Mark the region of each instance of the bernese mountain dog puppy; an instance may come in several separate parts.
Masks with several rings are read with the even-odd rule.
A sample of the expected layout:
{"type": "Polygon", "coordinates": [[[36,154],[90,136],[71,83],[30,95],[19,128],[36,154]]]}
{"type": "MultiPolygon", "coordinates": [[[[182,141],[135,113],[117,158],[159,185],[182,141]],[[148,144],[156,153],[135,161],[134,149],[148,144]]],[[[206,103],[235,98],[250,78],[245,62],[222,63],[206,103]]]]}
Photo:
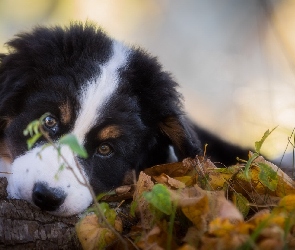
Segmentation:
{"type": "Polygon", "coordinates": [[[51,28],[37,27],[30,33],[21,33],[7,43],[9,53],[0,55],[0,152],[1,158],[0,171],[8,180],[8,193],[11,198],[24,199],[55,215],[67,216],[83,212],[92,202],[92,197],[87,187],[80,183],[82,174],[97,194],[108,191],[122,184],[127,175],[133,171],[138,172],[148,167],[172,161],[180,161],[187,157],[193,157],[202,153],[203,143],[208,143],[212,158],[227,164],[238,156],[243,156],[245,150],[227,144],[190,122],[183,110],[180,95],[176,89],[178,86],[169,73],[163,71],[157,59],[141,49],[127,46],[109,37],[94,25],[73,24],[66,28],[56,27],[51,28]],[[88,158],[84,159],[74,155],[68,147],[62,147],[61,153],[71,165],[75,174],[66,169],[59,171],[62,161],[53,146],[43,147],[47,140],[43,138],[39,139],[32,149],[28,150],[26,142],[28,138],[23,132],[29,123],[45,114],[49,114],[43,119],[43,128],[53,141],[57,142],[61,136],[70,133],[75,135],[80,144],[87,150],[88,158]],[[83,171],[78,171],[77,162],[83,171]]]}

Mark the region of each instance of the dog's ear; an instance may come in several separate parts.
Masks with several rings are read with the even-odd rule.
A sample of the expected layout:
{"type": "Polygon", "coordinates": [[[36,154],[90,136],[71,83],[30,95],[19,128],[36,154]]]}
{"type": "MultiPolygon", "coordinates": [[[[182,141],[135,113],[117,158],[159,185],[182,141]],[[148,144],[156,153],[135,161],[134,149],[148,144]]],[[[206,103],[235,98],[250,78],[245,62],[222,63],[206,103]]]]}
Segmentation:
{"type": "MultiPolygon", "coordinates": [[[[15,113],[15,106],[22,106],[20,97],[24,94],[20,86],[21,85],[19,80],[20,76],[17,72],[17,66],[11,67],[13,62],[8,54],[0,54],[0,140],[4,130],[10,122],[15,113]]],[[[21,79],[26,78],[23,73],[21,79]]]]}
{"type": "Polygon", "coordinates": [[[181,116],[168,116],[164,120],[160,122],[159,126],[161,131],[164,136],[168,137],[172,144],[177,157],[181,160],[187,157],[194,157],[202,152],[201,144],[197,136],[197,133],[193,130],[191,122],[185,117],[181,116]]]}

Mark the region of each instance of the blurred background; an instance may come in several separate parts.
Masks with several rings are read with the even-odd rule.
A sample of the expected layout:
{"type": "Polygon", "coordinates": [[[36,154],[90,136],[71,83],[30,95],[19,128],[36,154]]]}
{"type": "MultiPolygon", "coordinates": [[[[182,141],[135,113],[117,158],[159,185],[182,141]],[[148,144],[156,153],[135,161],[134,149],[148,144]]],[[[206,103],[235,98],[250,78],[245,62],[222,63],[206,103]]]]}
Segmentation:
{"type": "MultiPolygon", "coordinates": [[[[35,25],[66,25],[73,21],[92,21],[99,24],[109,35],[124,42],[141,46],[154,55],[163,63],[164,69],[171,72],[179,84],[185,100],[185,108],[192,119],[223,138],[244,146],[253,146],[255,141],[259,140],[267,129],[277,128],[263,146],[263,153],[270,157],[274,157],[283,153],[295,126],[295,1],[288,0],[155,0],[0,0],[0,52],[7,52],[5,42],[21,31],[30,31],[35,25]]],[[[289,144],[288,151],[293,150],[289,144]]]]}

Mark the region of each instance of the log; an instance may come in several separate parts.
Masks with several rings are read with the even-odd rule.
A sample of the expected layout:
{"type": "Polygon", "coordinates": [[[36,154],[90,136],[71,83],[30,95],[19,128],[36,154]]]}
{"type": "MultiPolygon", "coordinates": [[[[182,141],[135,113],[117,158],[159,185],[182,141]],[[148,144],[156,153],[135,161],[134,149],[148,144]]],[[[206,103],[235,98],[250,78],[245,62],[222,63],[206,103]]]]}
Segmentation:
{"type": "Polygon", "coordinates": [[[6,178],[0,178],[0,249],[82,249],[82,248],[76,235],[75,229],[75,225],[79,219],[77,216],[67,217],[57,217],[40,210],[27,202],[23,200],[7,199],[7,191],[6,193],[7,182],[6,178]]]}

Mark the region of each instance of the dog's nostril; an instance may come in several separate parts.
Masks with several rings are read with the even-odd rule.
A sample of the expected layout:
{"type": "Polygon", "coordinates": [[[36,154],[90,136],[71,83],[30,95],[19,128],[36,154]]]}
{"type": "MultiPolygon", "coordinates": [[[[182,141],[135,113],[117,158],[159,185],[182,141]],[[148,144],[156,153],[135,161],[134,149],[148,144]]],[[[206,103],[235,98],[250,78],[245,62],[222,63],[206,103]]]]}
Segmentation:
{"type": "Polygon", "coordinates": [[[49,187],[47,183],[41,182],[39,182],[34,185],[33,190],[32,199],[35,205],[39,207],[43,210],[49,211],[53,211],[57,209],[64,201],[66,197],[66,194],[61,190],[62,189],[49,187]]]}

